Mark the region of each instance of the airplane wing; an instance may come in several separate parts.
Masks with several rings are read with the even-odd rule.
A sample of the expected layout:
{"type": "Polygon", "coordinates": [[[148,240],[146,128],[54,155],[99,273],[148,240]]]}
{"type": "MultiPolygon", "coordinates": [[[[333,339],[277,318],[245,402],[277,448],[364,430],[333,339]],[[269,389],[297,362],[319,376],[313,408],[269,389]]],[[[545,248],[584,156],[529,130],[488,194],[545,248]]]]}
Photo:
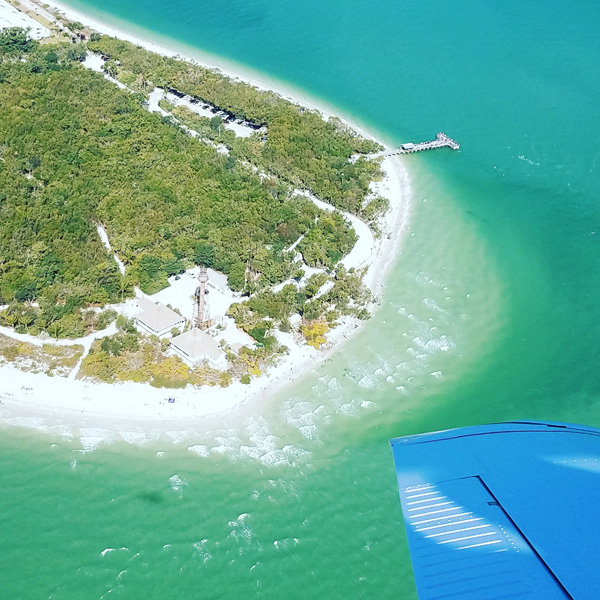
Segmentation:
{"type": "Polygon", "coordinates": [[[562,599],[587,600],[600,597],[600,430],[587,427],[554,423],[511,422],[391,439],[403,512],[419,600],[439,600],[562,599]]]}

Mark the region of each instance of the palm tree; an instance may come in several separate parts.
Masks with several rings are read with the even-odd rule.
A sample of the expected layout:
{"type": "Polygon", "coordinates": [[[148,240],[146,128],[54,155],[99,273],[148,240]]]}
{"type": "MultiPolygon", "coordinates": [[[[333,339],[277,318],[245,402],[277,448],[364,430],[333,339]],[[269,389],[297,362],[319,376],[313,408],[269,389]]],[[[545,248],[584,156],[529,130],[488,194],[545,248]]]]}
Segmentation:
{"type": "Polygon", "coordinates": [[[55,321],[50,325],[50,329],[53,333],[55,338],[58,339],[58,336],[62,329],[62,328],[61,324],[57,321],[55,321]]]}
{"type": "Polygon", "coordinates": [[[5,323],[8,324],[8,318],[10,313],[9,313],[8,309],[5,309],[0,312],[0,323],[5,324],[5,323]]]}
{"type": "Polygon", "coordinates": [[[18,319],[17,315],[13,313],[8,313],[10,314],[6,315],[5,320],[6,321],[8,325],[14,329],[18,320],[18,319]]]}
{"type": "Polygon", "coordinates": [[[46,328],[48,324],[46,319],[44,317],[40,317],[36,319],[35,323],[36,327],[39,331],[40,332],[45,331],[46,328]]]}
{"type": "Polygon", "coordinates": [[[66,26],[72,33],[77,34],[81,31],[84,27],[82,23],[75,21],[71,21],[73,22],[69,22],[66,26]]]}
{"type": "Polygon", "coordinates": [[[29,325],[30,325],[34,322],[34,318],[30,313],[24,312],[26,313],[23,313],[18,317],[18,321],[20,324],[25,326],[27,333],[29,333],[29,325]]]}

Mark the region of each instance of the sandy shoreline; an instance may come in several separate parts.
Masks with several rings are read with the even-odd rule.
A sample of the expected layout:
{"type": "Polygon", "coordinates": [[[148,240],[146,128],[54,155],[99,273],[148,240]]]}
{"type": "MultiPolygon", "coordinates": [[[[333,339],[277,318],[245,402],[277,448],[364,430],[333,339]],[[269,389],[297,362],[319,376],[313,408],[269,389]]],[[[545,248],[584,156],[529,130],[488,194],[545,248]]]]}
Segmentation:
{"type": "MultiPolygon", "coordinates": [[[[278,365],[247,385],[236,382],[226,388],[208,387],[172,391],[154,388],[148,384],[121,383],[117,384],[92,383],[79,380],[47,376],[20,371],[11,366],[0,366],[0,419],[11,425],[34,427],[65,424],[95,426],[111,429],[150,430],[189,429],[190,421],[209,418],[229,412],[237,406],[272,395],[325,360],[358,329],[360,321],[345,318],[328,336],[328,350],[318,351],[308,346],[290,346],[290,352],[278,365]],[[167,396],[175,396],[175,403],[167,403],[167,396]]],[[[370,265],[364,281],[376,297],[380,297],[387,269],[396,257],[402,234],[406,231],[410,212],[410,182],[408,172],[397,157],[386,157],[382,164],[385,174],[385,180],[372,185],[374,191],[390,200],[390,209],[381,222],[382,235],[365,250],[365,256],[354,256],[356,260],[370,265]]],[[[224,69],[220,65],[207,63],[197,57],[185,56],[100,23],[56,2],[48,2],[69,18],[80,21],[98,31],[133,42],[151,51],[166,55],[177,55],[207,67],[216,68],[234,79],[244,81],[262,89],[270,89],[297,104],[318,110],[327,118],[335,114],[304,98],[292,97],[288,91],[224,69]]],[[[342,118],[354,130],[371,139],[376,137],[342,118]]],[[[33,8],[33,3],[26,0],[21,2],[33,8]]]]}
{"type": "Polygon", "coordinates": [[[185,60],[207,68],[216,69],[233,80],[245,82],[261,90],[272,91],[293,103],[321,112],[325,120],[335,115],[364,137],[376,140],[383,145],[387,145],[382,141],[384,135],[378,132],[369,131],[367,126],[358,124],[354,119],[345,117],[344,113],[322,100],[312,97],[299,88],[280,80],[273,79],[266,74],[255,71],[245,65],[236,63],[197,49],[186,46],[182,51],[169,47],[171,40],[167,40],[166,44],[143,38],[124,29],[107,24],[55,0],[45,1],[37,4],[35,0],[18,0],[22,5],[39,12],[41,6],[46,6],[56,10],[71,20],[80,22],[98,32],[131,42],[155,53],[171,57],[180,57],[185,60]]]}

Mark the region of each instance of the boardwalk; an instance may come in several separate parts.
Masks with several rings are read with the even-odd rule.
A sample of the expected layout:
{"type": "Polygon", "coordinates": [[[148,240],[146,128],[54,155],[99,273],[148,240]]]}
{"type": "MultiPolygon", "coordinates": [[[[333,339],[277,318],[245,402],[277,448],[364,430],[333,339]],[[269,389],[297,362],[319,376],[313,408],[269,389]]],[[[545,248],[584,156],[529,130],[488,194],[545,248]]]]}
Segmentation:
{"type": "Polygon", "coordinates": [[[389,156],[401,154],[407,154],[432,149],[444,147],[448,147],[454,150],[459,149],[460,145],[453,139],[442,132],[437,134],[437,135],[435,140],[411,144],[403,144],[401,148],[389,151],[384,153],[384,156],[389,156]]]}

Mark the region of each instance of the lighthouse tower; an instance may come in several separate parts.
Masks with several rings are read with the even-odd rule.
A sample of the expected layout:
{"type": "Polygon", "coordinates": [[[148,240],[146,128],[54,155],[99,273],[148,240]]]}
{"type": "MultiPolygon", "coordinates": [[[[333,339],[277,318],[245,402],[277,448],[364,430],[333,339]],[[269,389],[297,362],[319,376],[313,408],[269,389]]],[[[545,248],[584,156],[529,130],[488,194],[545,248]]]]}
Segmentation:
{"type": "Polygon", "coordinates": [[[194,295],[194,313],[193,320],[194,326],[200,329],[207,329],[211,324],[208,297],[209,291],[205,288],[208,281],[208,276],[206,267],[201,267],[198,277],[199,285],[196,289],[194,295]]]}

